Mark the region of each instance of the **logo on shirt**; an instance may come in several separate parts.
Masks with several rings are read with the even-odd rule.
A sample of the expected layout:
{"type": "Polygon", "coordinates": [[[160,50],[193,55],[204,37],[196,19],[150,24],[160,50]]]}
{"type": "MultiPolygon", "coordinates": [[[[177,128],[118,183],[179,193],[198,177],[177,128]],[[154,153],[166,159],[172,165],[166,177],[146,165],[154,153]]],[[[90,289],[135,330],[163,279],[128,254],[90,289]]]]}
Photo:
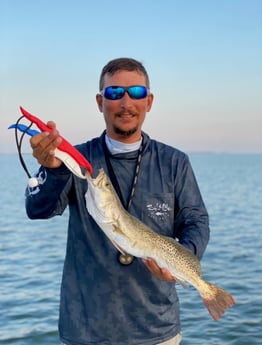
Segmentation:
{"type": "Polygon", "coordinates": [[[158,221],[165,222],[168,217],[169,219],[170,215],[170,210],[171,210],[170,206],[166,203],[163,203],[157,202],[155,203],[147,204],[146,207],[148,211],[148,216],[156,221],[158,221]]]}

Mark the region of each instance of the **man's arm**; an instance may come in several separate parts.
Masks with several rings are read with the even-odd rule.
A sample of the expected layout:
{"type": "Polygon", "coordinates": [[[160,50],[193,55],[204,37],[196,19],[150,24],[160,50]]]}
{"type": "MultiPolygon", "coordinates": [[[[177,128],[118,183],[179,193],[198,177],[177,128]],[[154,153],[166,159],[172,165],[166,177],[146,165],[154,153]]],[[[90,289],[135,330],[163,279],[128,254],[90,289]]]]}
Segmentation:
{"type": "Polygon", "coordinates": [[[27,187],[26,192],[26,209],[28,217],[32,219],[41,218],[48,218],[58,214],[62,214],[68,202],[67,194],[71,185],[72,175],[60,160],[55,157],[55,150],[61,142],[61,139],[57,130],[54,122],[48,122],[47,124],[53,131],[49,133],[45,132],[36,135],[31,138],[30,143],[33,151],[33,155],[41,166],[36,177],[37,177],[39,184],[33,188],[27,187]]]}
{"type": "Polygon", "coordinates": [[[210,234],[208,214],[199,189],[195,176],[188,158],[184,162],[180,174],[179,180],[177,184],[176,203],[175,233],[175,237],[177,237],[180,243],[189,249],[200,259],[201,259],[208,243],[210,234]]]}
{"type": "Polygon", "coordinates": [[[70,171],[63,164],[61,167],[55,169],[51,169],[41,166],[36,177],[37,177],[39,184],[37,187],[31,188],[28,186],[25,193],[26,199],[26,210],[27,214],[30,219],[44,219],[52,217],[56,215],[61,215],[68,204],[68,194],[71,187],[72,181],[72,175],[70,171]]]}

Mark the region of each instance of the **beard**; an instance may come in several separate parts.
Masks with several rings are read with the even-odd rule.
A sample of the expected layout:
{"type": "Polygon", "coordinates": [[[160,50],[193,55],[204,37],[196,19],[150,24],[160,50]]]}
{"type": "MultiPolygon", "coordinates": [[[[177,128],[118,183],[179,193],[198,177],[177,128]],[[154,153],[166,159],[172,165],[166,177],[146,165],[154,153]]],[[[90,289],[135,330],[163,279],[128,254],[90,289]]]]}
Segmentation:
{"type": "MultiPolygon", "coordinates": [[[[137,125],[132,128],[128,130],[124,130],[120,128],[117,126],[113,126],[113,131],[114,129],[115,134],[122,136],[124,138],[128,138],[134,134],[138,131],[138,125],[137,125]]],[[[139,115],[134,112],[126,110],[122,111],[121,111],[115,114],[118,116],[125,115],[131,115],[133,117],[137,117],[135,116],[139,115]]]]}
{"type": "Polygon", "coordinates": [[[116,134],[120,135],[125,138],[127,138],[131,136],[138,131],[138,126],[135,126],[134,128],[127,130],[126,131],[121,129],[118,127],[114,126],[113,129],[116,134]]]}

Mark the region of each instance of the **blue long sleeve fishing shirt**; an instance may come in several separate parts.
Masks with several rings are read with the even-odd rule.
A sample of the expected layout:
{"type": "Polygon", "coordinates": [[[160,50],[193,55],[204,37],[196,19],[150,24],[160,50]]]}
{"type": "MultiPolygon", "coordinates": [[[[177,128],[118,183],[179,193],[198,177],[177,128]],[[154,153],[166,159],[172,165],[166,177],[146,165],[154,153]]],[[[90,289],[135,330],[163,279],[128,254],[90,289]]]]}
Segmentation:
{"type": "MultiPolygon", "coordinates": [[[[69,345],[153,345],[174,337],[180,330],[179,305],[175,284],[157,279],[147,269],[140,259],[135,259],[131,265],[122,266],[117,259],[117,250],[94,221],[86,209],[85,196],[87,189],[87,181],[76,177],[63,165],[56,169],[40,168],[38,172],[39,186],[32,189],[28,187],[26,191],[26,208],[29,219],[46,219],[63,213],[66,207],[69,207],[69,219],[67,245],[61,287],[59,327],[61,341],[69,345]]],[[[143,143],[142,160],[134,195],[129,212],[158,233],[176,238],[201,259],[209,239],[208,215],[187,155],[176,149],[151,139],[143,132],[143,143]]],[[[124,201],[128,199],[136,167],[137,151],[110,156],[110,161],[115,173],[124,201]]],[[[94,170],[93,176],[96,177],[101,167],[109,176],[102,143],[103,135],[101,136],[76,147],[90,162],[94,170]]]]}

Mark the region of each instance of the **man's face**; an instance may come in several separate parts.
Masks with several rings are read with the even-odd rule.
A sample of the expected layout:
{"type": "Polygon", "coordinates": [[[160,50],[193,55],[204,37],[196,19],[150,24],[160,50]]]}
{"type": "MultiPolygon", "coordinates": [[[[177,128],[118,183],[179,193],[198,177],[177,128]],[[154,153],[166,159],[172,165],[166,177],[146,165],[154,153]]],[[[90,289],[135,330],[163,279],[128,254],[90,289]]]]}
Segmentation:
{"type": "MultiPolygon", "coordinates": [[[[141,129],[147,112],[149,112],[151,108],[153,100],[153,96],[151,93],[145,98],[137,100],[135,99],[131,99],[127,92],[126,92],[122,98],[118,100],[109,100],[99,94],[96,97],[99,109],[104,115],[107,134],[113,139],[128,143],[140,140],[141,135],[141,129]]],[[[105,88],[109,86],[120,86],[127,87],[135,85],[147,86],[145,76],[137,71],[118,71],[113,75],[105,74],[103,86],[105,88]]]]}

